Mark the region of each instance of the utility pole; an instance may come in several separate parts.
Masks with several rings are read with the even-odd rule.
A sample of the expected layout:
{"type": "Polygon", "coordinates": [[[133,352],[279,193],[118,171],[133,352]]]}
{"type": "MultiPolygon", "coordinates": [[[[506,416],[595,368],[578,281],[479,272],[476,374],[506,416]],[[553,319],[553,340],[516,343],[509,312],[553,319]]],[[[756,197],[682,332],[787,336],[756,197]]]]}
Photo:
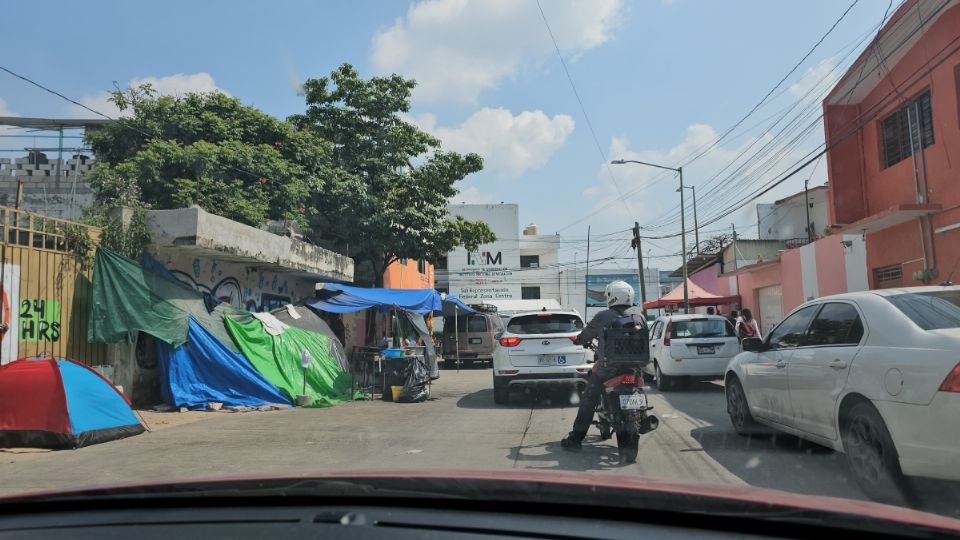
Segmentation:
{"type": "Polygon", "coordinates": [[[807,231],[808,241],[812,243],[814,239],[812,227],[810,221],[810,205],[808,188],[809,178],[807,178],[804,183],[805,204],[806,214],[806,227],[807,231]]]}
{"type": "Polygon", "coordinates": [[[696,247],[696,252],[699,257],[700,253],[699,230],[698,224],[697,213],[697,208],[695,186],[691,186],[690,188],[692,192],[693,200],[694,224],[695,237],[696,247]]]}
{"type": "Polygon", "coordinates": [[[590,246],[590,227],[588,224],[587,254],[586,260],[585,279],[585,289],[584,311],[583,315],[586,320],[588,317],[587,310],[589,291],[588,285],[589,277],[590,246]]]}
{"type": "Polygon", "coordinates": [[[688,272],[686,243],[685,212],[683,177],[682,167],[678,167],[677,170],[679,176],[681,200],[681,226],[682,258],[682,264],[684,303],[684,313],[689,314],[689,309],[688,272]]]}
{"type": "Polygon", "coordinates": [[[641,298],[640,305],[643,313],[646,314],[646,310],[643,306],[647,299],[646,292],[645,276],[644,272],[641,241],[639,224],[636,221],[633,230],[634,236],[632,246],[636,251],[638,264],[641,298]]]}
{"type": "Polygon", "coordinates": [[[563,305],[562,298],[562,290],[561,279],[563,271],[559,270],[557,275],[558,279],[558,292],[559,302],[562,306],[563,305]]]}
{"type": "Polygon", "coordinates": [[[733,262],[734,270],[737,270],[738,266],[737,259],[737,249],[736,242],[737,236],[735,228],[735,224],[731,224],[733,240],[732,239],[733,257],[733,262]]]}

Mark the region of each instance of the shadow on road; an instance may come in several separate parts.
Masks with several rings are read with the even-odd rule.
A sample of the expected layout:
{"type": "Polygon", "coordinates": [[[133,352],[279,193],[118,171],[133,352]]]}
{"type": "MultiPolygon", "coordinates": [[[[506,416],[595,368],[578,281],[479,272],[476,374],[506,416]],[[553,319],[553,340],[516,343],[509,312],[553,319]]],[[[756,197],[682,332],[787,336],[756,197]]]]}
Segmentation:
{"type": "Polygon", "coordinates": [[[514,462],[514,466],[533,469],[575,471],[592,471],[618,468],[626,466],[620,463],[619,454],[616,447],[606,444],[597,436],[589,436],[584,440],[582,450],[578,452],[572,452],[564,450],[557,441],[540,444],[519,446],[511,448],[507,457],[514,462]]]}
{"type": "Polygon", "coordinates": [[[563,390],[543,390],[517,391],[511,392],[509,404],[500,405],[495,403],[492,389],[484,389],[462,396],[457,403],[457,407],[469,409],[527,409],[532,407],[537,408],[552,408],[575,407],[576,403],[571,402],[572,392],[563,390]]]}

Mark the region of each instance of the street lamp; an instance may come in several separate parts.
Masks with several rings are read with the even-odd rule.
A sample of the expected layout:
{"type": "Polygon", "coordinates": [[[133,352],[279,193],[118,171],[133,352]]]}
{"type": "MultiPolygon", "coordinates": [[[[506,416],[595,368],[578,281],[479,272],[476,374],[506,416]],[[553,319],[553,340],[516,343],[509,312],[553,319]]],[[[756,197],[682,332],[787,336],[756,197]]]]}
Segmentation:
{"type": "Polygon", "coordinates": [[[699,243],[699,232],[697,216],[697,206],[696,201],[695,186],[686,186],[688,187],[678,188],[675,192],[681,192],[681,189],[689,189],[692,191],[693,199],[694,225],[695,232],[696,252],[699,257],[700,254],[699,243]]]}
{"type": "Polygon", "coordinates": [[[682,167],[674,168],[641,161],[620,159],[614,160],[610,164],[623,165],[621,164],[632,163],[672,171],[678,173],[679,177],[680,185],[679,191],[681,196],[681,231],[682,253],[682,269],[684,300],[684,312],[689,314],[689,295],[687,279],[688,275],[686,250],[685,211],[684,189],[682,167]]]}

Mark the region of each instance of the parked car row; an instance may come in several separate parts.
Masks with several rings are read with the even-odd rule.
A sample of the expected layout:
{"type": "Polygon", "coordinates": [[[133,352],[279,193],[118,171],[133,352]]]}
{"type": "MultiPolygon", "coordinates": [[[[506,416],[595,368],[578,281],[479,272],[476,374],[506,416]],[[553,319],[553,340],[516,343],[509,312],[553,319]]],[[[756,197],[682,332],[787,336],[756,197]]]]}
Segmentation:
{"type": "MultiPolygon", "coordinates": [[[[960,459],[960,298],[960,286],[942,286],[868,291],[831,296],[804,303],[789,314],[764,339],[748,338],[740,344],[728,319],[714,315],[671,315],[658,318],[649,328],[651,362],[645,367],[661,391],[670,391],[686,380],[723,379],[727,411],[734,430],[741,435],[753,435],[772,428],[844,453],[855,478],[866,493],[882,501],[901,502],[910,495],[909,476],[960,480],[960,470],[951,466],[960,459]]],[[[517,314],[507,320],[492,346],[494,399],[499,405],[508,401],[510,388],[532,385],[584,386],[591,367],[593,353],[573,343],[585,323],[576,311],[545,311],[517,314]]]]}

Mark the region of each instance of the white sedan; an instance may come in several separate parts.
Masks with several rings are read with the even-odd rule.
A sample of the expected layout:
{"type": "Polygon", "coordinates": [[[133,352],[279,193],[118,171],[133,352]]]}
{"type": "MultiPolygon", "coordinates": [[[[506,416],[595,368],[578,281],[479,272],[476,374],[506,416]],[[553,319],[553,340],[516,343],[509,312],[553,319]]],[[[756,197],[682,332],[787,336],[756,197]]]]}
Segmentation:
{"type": "Polygon", "coordinates": [[[753,433],[760,423],[845,453],[854,476],[865,493],[877,499],[898,502],[910,495],[910,485],[903,475],[960,480],[960,387],[960,287],[941,286],[865,291],[821,298],[798,307],[763,339],[744,339],[744,352],[730,360],[725,378],[727,409],[735,430],[744,436],[753,433]]]}
{"type": "Polygon", "coordinates": [[[652,361],[644,369],[655,377],[658,390],[665,392],[675,389],[677,383],[687,380],[708,380],[722,378],[730,359],[740,352],[739,342],[735,335],[733,327],[725,317],[714,315],[686,314],[688,315],[669,315],[658,318],[650,328],[650,337],[649,348],[652,361]]]}

